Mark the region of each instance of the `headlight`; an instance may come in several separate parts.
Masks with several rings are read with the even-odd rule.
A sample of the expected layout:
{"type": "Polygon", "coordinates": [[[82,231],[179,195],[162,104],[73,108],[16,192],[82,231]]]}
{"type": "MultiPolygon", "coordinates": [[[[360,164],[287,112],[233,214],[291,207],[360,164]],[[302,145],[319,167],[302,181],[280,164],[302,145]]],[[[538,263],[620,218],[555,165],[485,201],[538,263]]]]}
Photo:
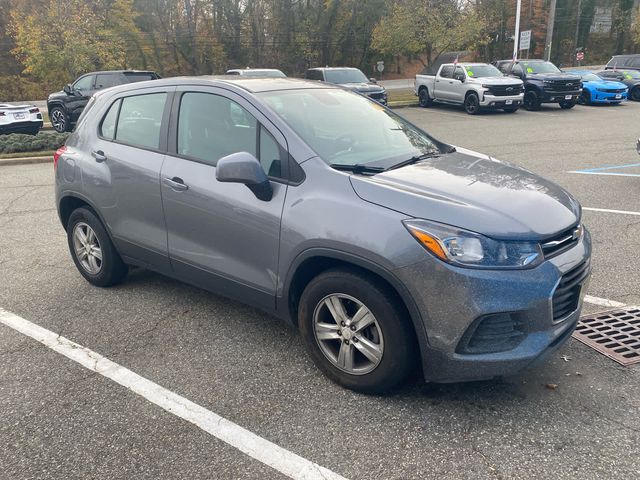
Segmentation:
{"type": "Polygon", "coordinates": [[[445,262],[464,267],[496,269],[509,269],[530,268],[540,263],[543,258],[541,248],[537,242],[520,241],[503,241],[495,240],[480,234],[455,227],[425,220],[403,220],[404,225],[419,243],[429,252],[445,262]]]}

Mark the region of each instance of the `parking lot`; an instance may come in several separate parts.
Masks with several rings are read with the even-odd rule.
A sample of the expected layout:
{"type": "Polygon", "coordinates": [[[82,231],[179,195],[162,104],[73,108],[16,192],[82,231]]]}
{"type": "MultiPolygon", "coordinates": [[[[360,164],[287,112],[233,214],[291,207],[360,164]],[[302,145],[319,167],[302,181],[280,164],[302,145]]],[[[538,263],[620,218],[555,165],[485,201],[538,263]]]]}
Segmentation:
{"type": "MultiPolygon", "coordinates": [[[[143,270],[134,270],[124,284],[110,289],[93,288],[76,272],[54,206],[52,164],[0,166],[0,308],[79,344],[212,413],[210,430],[179,417],[184,409],[159,408],[166,393],[144,394],[88,369],[15,330],[0,323],[0,478],[212,478],[227,479],[280,478],[301,457],[328,470],[317,470],[312,464],[305,478],[398,479],[449,478],[640,478],[640,366],[622,367],[573,339],[547,362],[515,377],[467,384],[425,385],[418,377],[396,393],[381,397],[359,395],[333,384],[313,366],[296,331],[259,311],[143,270]],[[220,440],[221,432],[230,433],[236,446],[253,444],[248,455],[220,440]],[[232,430],[215,414],[247,430],[232,430]]],[[[640,103],[627,103],[617,107],[577,107],[568,111],[546,106],[540,112],[494,113],[471,116],[459,109],[444,107],[398,109],[399,113],[442,140],[513,162],[559,183],[577,197],[584,208],[583,218],[594,239],[593,272],[584,313],[607,310],[607,301],[640,306],[640,156],[635,152],[640,103]]]]}

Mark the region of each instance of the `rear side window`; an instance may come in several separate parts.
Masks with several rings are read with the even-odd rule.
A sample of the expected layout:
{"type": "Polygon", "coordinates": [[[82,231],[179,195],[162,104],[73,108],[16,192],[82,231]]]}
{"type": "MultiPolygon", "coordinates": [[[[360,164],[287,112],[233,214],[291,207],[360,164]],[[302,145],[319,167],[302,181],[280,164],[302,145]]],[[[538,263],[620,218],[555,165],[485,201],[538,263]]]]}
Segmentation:
{"type": "Polygon", "coordinates": [[[118,113],[121,101],[117,100],[116,102],[112,104],[112,105],[103,119],[100,128],[100,135],[104,138],[109,140],[113,140],[115,136],[116,125],[118,116],[118,113]]]}
{"type": "Polygon", "coordinates": [[[323,76],[321,71],[315,70],[308,70],[306,74],[306,78],[308,79],[315,80],[323,80],[323,76]]]}
{"type": "Polygon", "coordinates": [[[632,67],[640,67],[640,56],[636,56],[638,57],[632,57],[629,62],[627,62],[628,65],[632,67]]]}
{"type": "Polygon", "coordinates": [[[244,151],[257,156],[257,130],[258,122],[253,116],[237,103],[223,96],[212,94],[196,92],[188,92],[183,95],[181,100],[178,123],[177,151],[179,155],[186,156],[214,166],[220,158],[235,153],[244,151]]]}
{"type": "Polygon", "coordinates": [[[95,89],[101,89],[108,88],[119,84],[118,78],[118,74],[97,74],[96,76],[95,89]]]}
{"type": "Polygon", "coordinates": [[[132,83],[144,81],[153,80],[158,78],[156,74],[151,72],[124,72],[123,74],[126,78],[128,82],[132,83]]]}
{"type": "Polygon", "coordinates": [[[139,147],[153,149],[159,149],[160,135],[163,115],[167,94],[165,93],[153,93],[123,98],[121,102],[120,114],[118,119],[115,139],[120,142],[139,147]]]}

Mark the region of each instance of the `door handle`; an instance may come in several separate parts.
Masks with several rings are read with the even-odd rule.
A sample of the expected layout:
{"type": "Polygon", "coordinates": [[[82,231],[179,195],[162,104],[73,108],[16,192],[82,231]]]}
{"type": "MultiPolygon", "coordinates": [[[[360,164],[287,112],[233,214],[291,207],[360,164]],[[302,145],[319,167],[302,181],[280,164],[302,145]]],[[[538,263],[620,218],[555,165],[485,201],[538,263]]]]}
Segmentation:
{"type": "Polygon", "coordinates": [[[163,179],[163,183],[168,186],[175,191],[184,191],[188,189],[189,188],[180,177],[174,177],[172,178],[165,178],[163,179]]]}
{"type": "Polygon", "coordinates": [[[101,163],[107,160],[107,158],[103,151],[101,150],[97,150],[99,151],[92,151],[91,154],[98,163],[101,163]]]}

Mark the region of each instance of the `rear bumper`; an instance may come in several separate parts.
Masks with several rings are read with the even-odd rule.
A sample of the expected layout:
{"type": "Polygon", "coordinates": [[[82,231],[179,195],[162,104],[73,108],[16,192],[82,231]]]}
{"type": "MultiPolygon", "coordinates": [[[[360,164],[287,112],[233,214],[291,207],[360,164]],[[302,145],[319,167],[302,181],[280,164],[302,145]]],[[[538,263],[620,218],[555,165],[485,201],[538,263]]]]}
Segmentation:
{"type": "Polygon", "coordinates": [[[17,122],[6,124],[0,124],[0,134],[23,133],[30,133],[37,130],[41,129],[43,125],[42,119],[37,121],[31,121],[17,122]]]}
{"type": "Polygon", "coordinates": [[[421,351],[425,381],[450,382],[481,380],[514,374],[542,360],[562,346],[571,335],[578,321],[589,278],[591,247],[590,235],[586,231],[582,241],[569,250],[550,259],[533,269],[516,271],[476,270],[454,267],[432,259],[400,269],[395,272],[406,285],[421,312],[428,343],[421,351]],[[559,318],[554,318],[554,294],[565,274],[580,266],[585,266],[585,275],[576,288],[574,308],[559,318]],[[486,324],[482,332],[480,327],[486,319],[497,317],[506,322],[499,325],[486,324]],[[510,335],[515,334],[515,341],[503,341],[501,335],[505,324],[510,335]]]}

